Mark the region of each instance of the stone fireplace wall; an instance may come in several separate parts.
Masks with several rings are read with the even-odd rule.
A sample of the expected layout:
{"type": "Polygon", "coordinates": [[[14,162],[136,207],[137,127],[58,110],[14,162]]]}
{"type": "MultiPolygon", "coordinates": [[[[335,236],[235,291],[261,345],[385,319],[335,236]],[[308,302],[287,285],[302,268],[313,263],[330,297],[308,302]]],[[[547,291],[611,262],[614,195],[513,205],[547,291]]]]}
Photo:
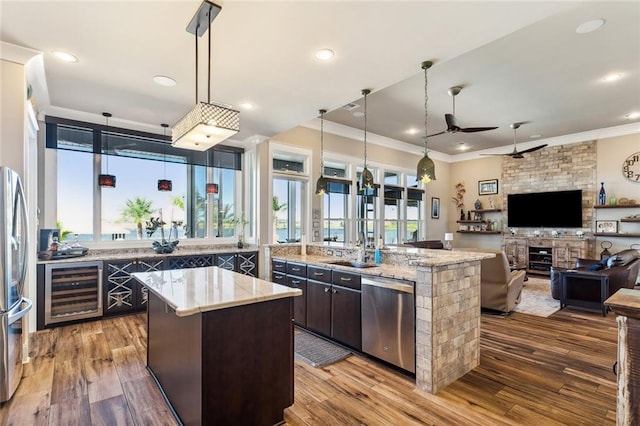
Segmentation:
{"type": "Polygon", "coordinates": [[[505,157],[502,164],[502,172],[501,193],[505,227],[507,222],[507,194],[581,189],[583,198],[582,227],[588,230],[592,229],[594,213],[593,207],[599,187],[596,181],[596,165],[597,161],[596,140],[572,144],[547,147],[541,150],[530,154],[525,154],[525,159],[514,159],[510,157],[505,157]]]}

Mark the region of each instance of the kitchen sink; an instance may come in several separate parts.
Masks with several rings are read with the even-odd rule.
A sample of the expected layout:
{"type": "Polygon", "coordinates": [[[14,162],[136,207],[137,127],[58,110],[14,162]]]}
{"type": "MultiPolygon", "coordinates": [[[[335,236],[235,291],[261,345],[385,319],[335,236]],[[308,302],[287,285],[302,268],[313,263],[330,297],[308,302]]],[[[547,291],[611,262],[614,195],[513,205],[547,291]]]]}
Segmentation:
{"type": "Polygon", "coordinates": [[[365,263],[354,261],[348,261],[344,260],[342,261],[330,261],[326,262],[326,263],[335,265],[353,267],[354,268],[361,268],[359,269],[374,267],[378,265],[373,264],[365,263]]]}

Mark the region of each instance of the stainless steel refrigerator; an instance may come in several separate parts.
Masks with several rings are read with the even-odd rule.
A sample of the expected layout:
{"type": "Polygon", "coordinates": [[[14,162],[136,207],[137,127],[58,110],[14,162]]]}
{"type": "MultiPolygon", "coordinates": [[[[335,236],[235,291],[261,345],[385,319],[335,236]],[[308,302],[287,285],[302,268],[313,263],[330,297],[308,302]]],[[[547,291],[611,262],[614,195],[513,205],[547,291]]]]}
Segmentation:
{"type": "Polygon", "coordinates": [[[23,296],[28,257],[27,212],[23,187],[19,175],[8,167],[0,167],[0,319],[0,403],[10,399],[18,386],[22,375],[22,350],[23,318],[31,308],[32,302],[23,296]]]}

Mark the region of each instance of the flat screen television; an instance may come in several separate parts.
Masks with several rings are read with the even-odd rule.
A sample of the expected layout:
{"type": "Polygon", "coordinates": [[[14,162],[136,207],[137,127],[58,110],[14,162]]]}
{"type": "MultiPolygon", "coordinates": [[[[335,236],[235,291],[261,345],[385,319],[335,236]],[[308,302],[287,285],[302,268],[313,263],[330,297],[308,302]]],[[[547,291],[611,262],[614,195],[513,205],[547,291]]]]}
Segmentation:
{"type": "Polygon", "coordinates": [[[507,200],[507,221],[509,227],[548,227],[567,228],[582,227],[582,190],[565,190],[567,191],[509,194],[507,200]]]}

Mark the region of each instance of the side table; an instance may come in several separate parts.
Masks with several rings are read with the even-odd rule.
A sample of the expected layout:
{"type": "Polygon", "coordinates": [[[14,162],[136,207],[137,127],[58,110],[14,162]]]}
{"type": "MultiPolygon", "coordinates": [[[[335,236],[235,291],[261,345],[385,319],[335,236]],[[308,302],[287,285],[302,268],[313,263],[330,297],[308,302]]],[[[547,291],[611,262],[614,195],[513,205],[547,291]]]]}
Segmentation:
{"type": "MultiPolygon", "coordinates": [[[[527,267],[527,265],[523,263],[521,264],[514,263],[510,263],[509,266],[511,272],[516,271],[522,270],[526,271],[527,267]]],[[[528,281],[528,278],[525,271],[525,274],[524,281],[528,281]]]]}
{"type": "Polygon", "coordinates": [[[594,309],[600,309],[605,317],[608,309],[603,302],[609,297],[609,279],[608,275],[591,273],[584,271],[568,270],[566,271],[560,271],[561,295],[561,309],[568,305],[572,305],[577,306],[594,309]]]}

